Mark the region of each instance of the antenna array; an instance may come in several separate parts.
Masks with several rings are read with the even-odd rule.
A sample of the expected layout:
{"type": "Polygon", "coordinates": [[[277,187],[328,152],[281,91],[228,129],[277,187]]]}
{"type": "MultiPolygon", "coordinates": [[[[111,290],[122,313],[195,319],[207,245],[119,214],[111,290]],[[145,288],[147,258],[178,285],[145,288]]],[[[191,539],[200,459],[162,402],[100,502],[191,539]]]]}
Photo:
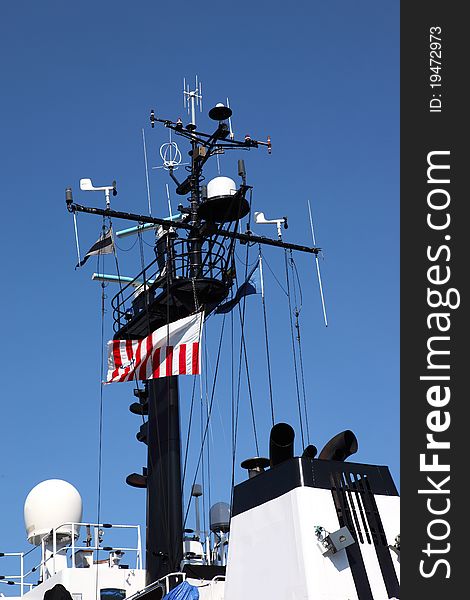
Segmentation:
{"type": "Polygon", "coordinates": [[[186,82],[185,78],[183,84],[183,89],[184,107],[187,108],[188,112],[191,116],[191,120],[190,124],[194,130],[196,127],[196,118],[195,114],[196,112],[195,107],[198,106],[201,113],[203,109],[202,106],[202,85],[198,78],[196,74],[195,79],[195,87],[192,91],[190,88],[190,84],[186,82]]]}

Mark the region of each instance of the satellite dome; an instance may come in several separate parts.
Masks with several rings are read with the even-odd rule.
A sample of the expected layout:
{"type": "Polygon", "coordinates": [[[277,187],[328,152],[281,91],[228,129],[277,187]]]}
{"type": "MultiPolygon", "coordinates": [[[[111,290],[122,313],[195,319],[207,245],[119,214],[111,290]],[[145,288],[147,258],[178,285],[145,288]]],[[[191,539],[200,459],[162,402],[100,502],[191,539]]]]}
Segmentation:
{"type": "Polygon", "coordinates": [[[228,196],[235,195],[237,190],[235,182],[231,178],[222,176],[219,176],[209,181],[207,185],[207,195],[209,199],[216,197],[224,196],[228,196]]]}
{"type": "Polygon", "coordinates": [[[224,532],[228,532],[230,528],[230,505],[224,502],[219,502],[210,507],[210,513],[209,517],[210,521],[210,527],[211,531],[216,532],[220,531],[224,532]]]}
{"type": "Polygon", "coordinates": [[[246,187],[238,191],[235,183],[230,177],[218,176],[207,183],[207,197],[200,205],[198,209],[198,215],[203,219],[214,222],[219,223],[229,222],[243,218],[249,211],[249,204],[245,197],[246,187]]]}
{"type": "Polygon", "coordinates": [[[82,498],[74,486],[67,482],[59,479],[50,479],[37,484],[29,493],[24,503],[24,518],[28,541],[32,544],[37,546],[41,544],[41,540],[53,529],[57,529],[57,543],[71,541],[72,534],[76,540],[79,534],[79,526],[73,526],[73,532],[70,523],[80,523],[82,518],[82,498]]]}

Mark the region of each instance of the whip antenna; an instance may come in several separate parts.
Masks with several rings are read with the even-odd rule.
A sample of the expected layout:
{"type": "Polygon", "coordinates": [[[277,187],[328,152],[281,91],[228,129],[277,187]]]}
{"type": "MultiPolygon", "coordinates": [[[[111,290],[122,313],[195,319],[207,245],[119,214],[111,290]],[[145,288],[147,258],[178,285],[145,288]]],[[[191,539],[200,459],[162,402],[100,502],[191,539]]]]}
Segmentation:
{"type": "MultiPolygon", "coordinates": [[[[229,129],[229,135],[230,139],[234,140],[234,132],[233,132],[231,116],[228,117],[229,129]]],[[[227,96],[226,102],[227,104],[227,108],[231,109],[230,108],[229,99],[227,96]]]]}
{"type": "Polygon", "coordinates": [[[146,145],[145,134],[143,127],[142,129],[143,148],[144,154],[145,171],[146,179],[147,195],[148,201],[148,205],[149,213],[150,217],[152,215],[151,204],[150,188],[149,181],[148,165],[146,145]]]}
{"type": "MultiPolygon", "coordinates": [[[[319,264],[318,253],[315,253],[315,258],[317,274],[321,299],[323,315],[326,328],[328,325],[327,316],[322,283],[320,268],[319,264]]],[[[310,202],[308,199],[308,206],[310,223],[313,243],[316,247],[316,243],[315,236],[310,202]]]]}
{"type": "Polygon", "coordinates": [[[166,184],[166,190],[168,205],[169,215],[170,221],[173,217],[171,205],[169,187],[167,183],[166,184]]]}

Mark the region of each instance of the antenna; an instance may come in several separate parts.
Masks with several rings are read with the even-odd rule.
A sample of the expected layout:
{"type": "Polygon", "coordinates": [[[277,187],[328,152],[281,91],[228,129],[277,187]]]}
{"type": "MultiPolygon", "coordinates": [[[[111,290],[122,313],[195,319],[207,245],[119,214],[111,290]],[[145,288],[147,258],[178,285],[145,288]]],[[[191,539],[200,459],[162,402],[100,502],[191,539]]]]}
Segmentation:
{"type": "Polygon", "coordinates": [[[171,170],[175,170],[181,165],[182,157],[181,153],[176,142],[172,141],[171,132],[170,130],[169,142],[162,144],[160,148],[160,156],[163,162],[163,166],[152,167],[155,168],[162,168],[169,171],[171,170]]]}
{"type": "Polygon", "coordinates": [[[202,83],[198,79],[197,74],[195,77],[195,88],[191,91],[189,83],[186,83],[186,79],[184,77],[183,91],[184,103],[184,107],[187,108],[188,112],[191,116],[191,121],[187,128],[191,130],[196,130],[196,112],[195,108],[197,105],[202,113],[202,83]]]}
{"type": "Polygon", "coordinates": [[[287,217],[283,217],[278,219],[266,219],[266,218],[263,212],[254,212],[255,224],[275,224],[277,227],[277,231],[279,240],[282,240],[282,231],[281,226],[283,225],[286,230],[288,228],[288,224],[287,217]]]}
{"type": "Polygon", "coordinates": [[[149,213],[150,217],[152,215],[151,204],[151,200],[149,180],[148,169],[148,165],[146,145],[145,134],[143,127],[142,129],[143,148],[144,154],[145,172],[146,178],[146,182],[148,202],[149,213]]]}
{"type": "Polygon", "coordinates": [[[166,184],[166,191],[168,203],[169,215],[169,216],[170,221],[173,217],[171,205],[169,187],[167,183],[166,184]]]}
{"type": "MultiPolygon", "coordinates": [[[[319,264],[318,253],[315,253],[315,257],[317,274],[321,299],[323,314],[325,325],[327,328],[328,324],[325,302],[324,298],[322,282],[320,268],[319,264]]],[[[316,246],[316,242],[315,237],[310,201],[308,199],[308,206],[312,238],[314,246],[316,246]]]]}
{"type": "Polygon", "coordinates": [[[113,193],[113,197],[117,195],[116,182],[114,180],[111,186],[101,186],[95,187],[92,182],[90,178],[84,178],[80,180],[80,189],[83,191],[104,191],[106,200],[106,209],[110,209],[110,191],[114,192],[113,193]]]}
{"type": "MultiPolygon", "coordinates": [[[[232,125],[231,116],[228,117],[229,126],[229,130],[230,134],[229,135],[232,140],[234,139],[234,133],[232,127],[232,125]]],[[[227,106],[227,108],[231,109],[230,108],[229,99],[228,96],[226,100],[227,106]]]]}

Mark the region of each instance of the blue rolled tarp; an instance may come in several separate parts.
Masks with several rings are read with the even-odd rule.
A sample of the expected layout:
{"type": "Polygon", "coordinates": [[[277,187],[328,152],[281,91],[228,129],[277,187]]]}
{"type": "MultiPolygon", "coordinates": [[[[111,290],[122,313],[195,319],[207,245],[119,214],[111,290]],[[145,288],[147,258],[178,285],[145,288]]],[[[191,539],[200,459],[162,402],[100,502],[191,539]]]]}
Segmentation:
{"type": "Polygon", "coordinates": [[[199,592],[197,587],[193,586],[186,581],[184,581],[176,587],[170,591],[167,595],[164,596],[163,600],[199,600],[199,592]]]}

